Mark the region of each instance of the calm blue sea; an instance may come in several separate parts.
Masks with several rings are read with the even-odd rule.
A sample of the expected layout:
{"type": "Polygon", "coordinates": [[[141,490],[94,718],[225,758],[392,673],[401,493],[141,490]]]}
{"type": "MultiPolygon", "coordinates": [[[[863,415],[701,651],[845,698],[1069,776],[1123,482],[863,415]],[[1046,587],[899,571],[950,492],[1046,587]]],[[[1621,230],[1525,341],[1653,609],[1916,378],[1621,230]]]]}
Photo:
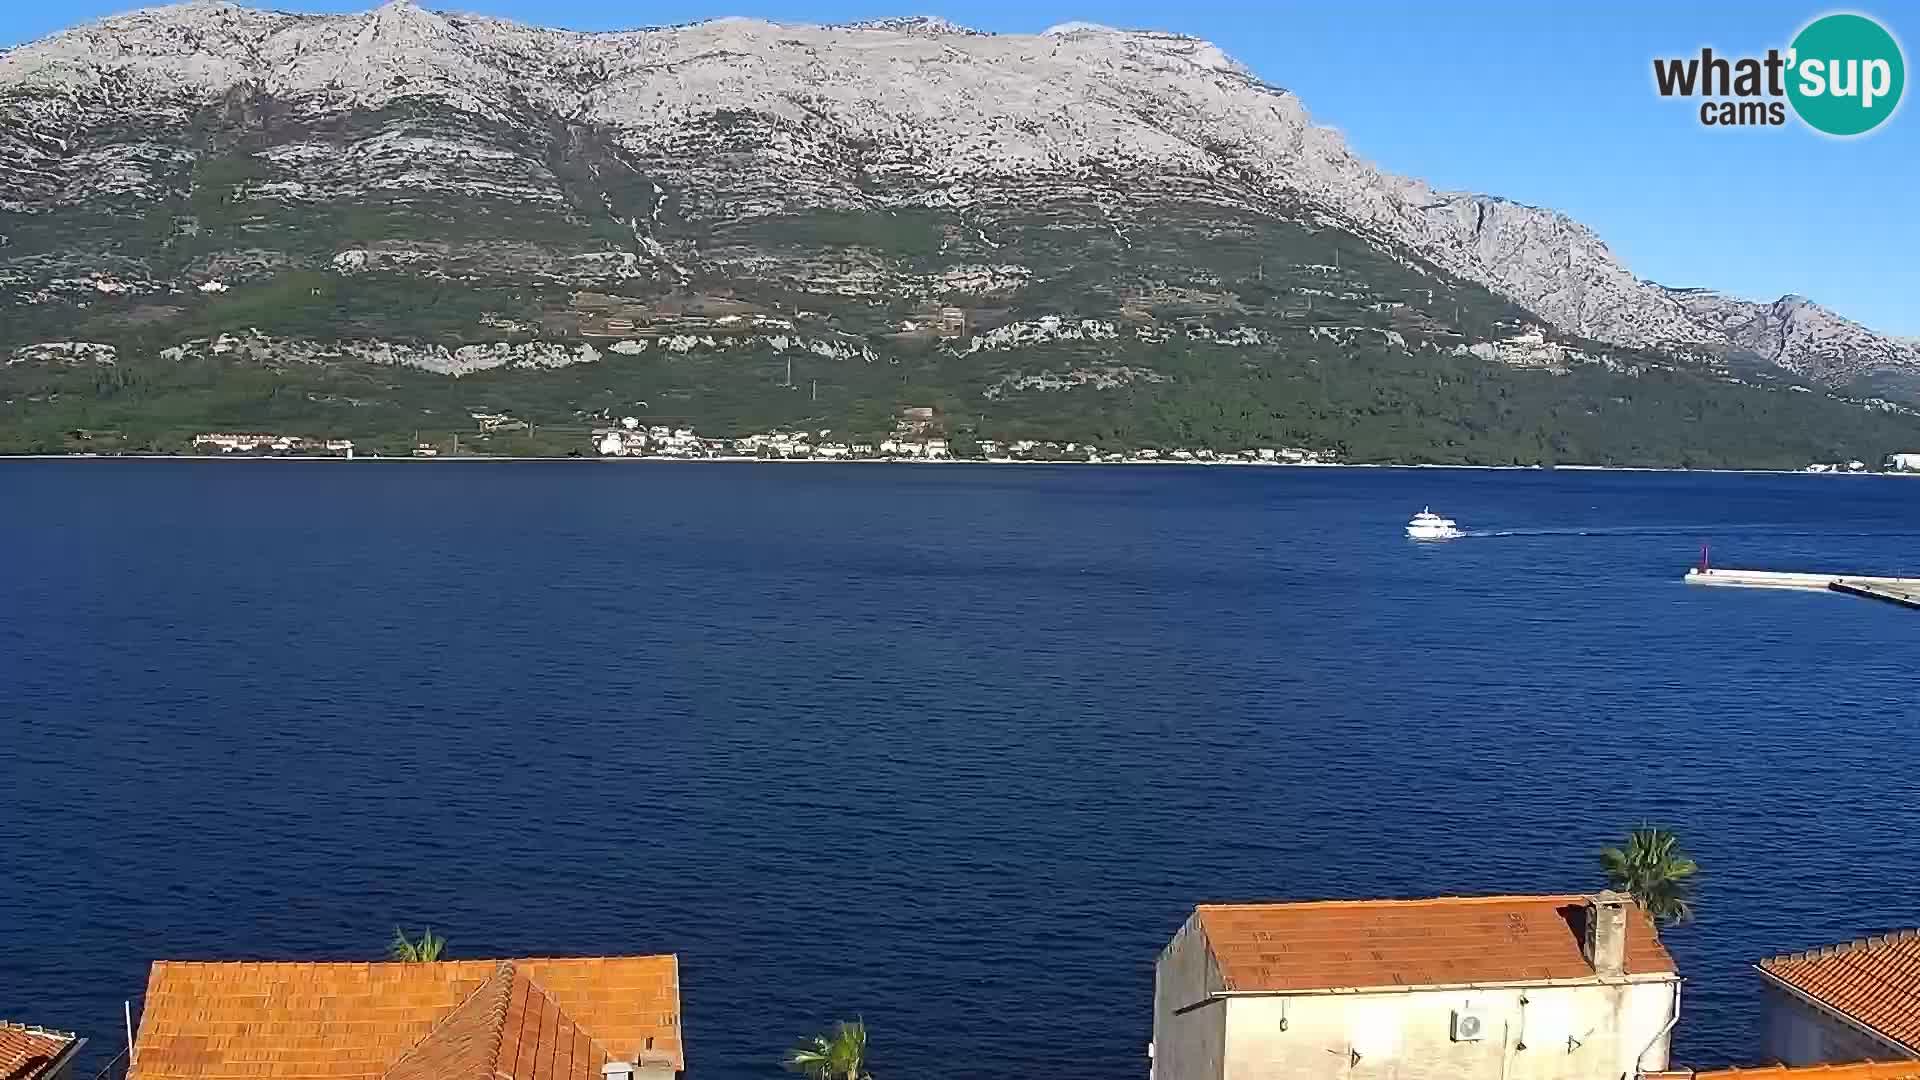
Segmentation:
{"type": "Polygon", "coordinates": [[[1705,867],[1697,924],[1668,934],[1686,980],[1677,1056],[1694,1065],[1750,1060],[1757,1050],[1756,958],[1920,922],[1919,612],[1835,595],[1693,589],[1679,579],[1708,540],[1720,565],[1920,573],[1920,482],[1888,478],[1530,472],[556,463],[89,462],[0,463],[0,1016],[77,1029],[117,1052],[121,1009],[155,958],[373,958],[398,924],[444,931],[456,956],[678,952],[692,1078],[769,1077],[796,1036],[863,1014],[881,1080],[1008,1076],[1111,1080],[1144,1076],[1154,955],[1196,901],[1591,889],[1599,846],[1643,820],[1677,827],[1705,867]],[[1423,503],[1458,517],[1474,536],[1423,547],[1400,533],[1423,503]]]}

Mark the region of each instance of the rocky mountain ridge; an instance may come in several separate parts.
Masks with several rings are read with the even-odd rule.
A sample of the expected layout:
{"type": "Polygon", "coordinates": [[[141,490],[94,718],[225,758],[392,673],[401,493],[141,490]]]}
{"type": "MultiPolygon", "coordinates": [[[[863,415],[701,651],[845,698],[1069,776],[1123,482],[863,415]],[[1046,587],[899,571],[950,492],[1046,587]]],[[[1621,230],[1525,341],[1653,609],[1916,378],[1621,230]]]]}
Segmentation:
{"type": "Polygon", "coordinates": [[[885,439],[905,415],[924,417],[959,443],[1058,439],[1111,449],[1301,447],[1346,460],[1438,462],[1751,465],[1870,459],[1920,444],[1920,414],[1908,406],[1914,352],[1792,297],[1767,306],[1637,281],[1590,232],[1561,215],[1383,173],[1212,44],[1177,35],[1068,24],[1037,35],[987,35],[928,18],[796,27],[742,19],[601,34],[554,31],[394,3],[361,15],[292,15],[204,1],[115,17],[0,54],[0,450],[192,452],[206,430],[276,431],[403,452],[417,439],[530,454],[579,452],[593,426],[627,414],[713,433],[832,429],[857,442],[885,439]],[[472,417],[524,419],[517,436],[472,417]]]}
{"type": "MultiPolygon", "coordinates": [[[[725,19],[679,27],[592,34],[535,28],[489,18],[435,13],[399,0],[362,15],[293,15],[200,0],[103,20],[0,54],[0,207],[24,215],[159,192],[192,154],[163,134],[222,102],[266,96],[304,114],[386,110],[427,99],[482,122],[520,128],[553,117],[603,130],[638,162],[706,149],[716,123],[737,129],[752,178],[735,177],[728,210],[941,206],[964,211],[988,189],[1024,188],[1047,199],[1067,185],[1112,204],[1110,226],[1124,241],[1133,185],[1199,191],[1208,199],[1263,213],[1292,203],[1507,297],[1561,331],[1610,344],[1738,351],[1833,387],[1920,374],[1920,348],[1865,329],[1797,296],[1762,304],[1699,290],[1673,290],[1636,278],[1591,231],[1563,215],[1487,196],[1445,192],[1373,168],[1332,130],[1314,125],[1297,97],[1265,84],[1210,43],[1178,35],[1073,24],[1032,36],[983,34],[925,18],[823,27],[725,19]],[[95,148],[86,136],[104,124],[149,134],[95,148]]],[[[275,160],[302,177],[254,192],[294,203],[348,195],[366,176],[425,192],[447,185],[449,158],[490,195],[536,203],[560,199],[536,164],[456,132],[370,140],[342,160],[318,142],[275,147],[275,160]]],[[[677,261],[633,221],[639,255],[663,269],[677,261]]],[[[701,214],[695,166],[678,212],[701,214]]]]}

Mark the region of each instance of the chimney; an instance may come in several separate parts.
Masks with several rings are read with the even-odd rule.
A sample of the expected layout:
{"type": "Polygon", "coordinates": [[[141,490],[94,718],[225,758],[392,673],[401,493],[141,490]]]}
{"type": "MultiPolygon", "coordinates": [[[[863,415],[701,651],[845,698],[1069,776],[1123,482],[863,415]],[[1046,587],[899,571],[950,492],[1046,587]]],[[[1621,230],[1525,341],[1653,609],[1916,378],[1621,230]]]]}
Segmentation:
{"type": "Polygon", "coordinates": [[[675,1080],[677,1071],[671,1060],[663,1055],[642,1053],[636,1060],[633,1080],[675,1080]]]}
{"type": "Polygon", "coordinates": [[[671,1059],[663,1054],[652,1053],[652,1039],[648,1037],[646,1049],[630,1061],[610,1061],[601,1068],[603,1080],[675,1080],[677,1071],[671,1059]]]}
{"type": "Polygon", "coordinates": [[[1584,957],[1598,976],[1616,976],[1624,973],[1628,908],[1635,903],[1628,894],[1605,890],[1587,898],[1583,950],[1584,957]]]}

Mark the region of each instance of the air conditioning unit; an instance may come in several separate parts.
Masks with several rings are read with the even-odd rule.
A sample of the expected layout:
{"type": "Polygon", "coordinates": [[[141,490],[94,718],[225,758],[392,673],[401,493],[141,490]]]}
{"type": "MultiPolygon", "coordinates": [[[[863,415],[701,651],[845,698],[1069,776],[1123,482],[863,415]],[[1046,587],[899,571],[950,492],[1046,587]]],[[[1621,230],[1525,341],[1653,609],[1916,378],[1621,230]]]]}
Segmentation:
{"type": "Polygon", "coordinates": [[[1484,1038],[1487,1026],[1485,1018],[1481,1013],[1472,1009],[1458,1009],[1452,1013],[1451,1037],[1454,1042],[1480,1041],[1484,1038]]]}

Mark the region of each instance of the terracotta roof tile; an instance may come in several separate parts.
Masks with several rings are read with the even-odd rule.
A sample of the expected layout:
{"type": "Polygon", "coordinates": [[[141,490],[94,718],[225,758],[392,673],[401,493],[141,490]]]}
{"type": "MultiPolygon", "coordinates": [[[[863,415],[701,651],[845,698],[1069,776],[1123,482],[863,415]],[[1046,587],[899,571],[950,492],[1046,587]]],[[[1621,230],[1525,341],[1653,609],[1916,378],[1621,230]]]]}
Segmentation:
{"type": "Polygon", "coordinates": [[[153,965],[130,1080],[438,1080],[465,1075],[481,1080],[598,1080],[599,1066],[614,1058],[662,1060],[683,1068],[675,956],[441,962],[432,964],[210,963],[159,962],[153,965]]]}
{"type": "Polygon", "coordinates": [[[1920,1080],[1920,1061],[1875,1062],[1868,1062],[1791,1067],[1782,1065],[1752,1068],[1734,1068],[1695,1072],[1692,1080],[1920,1080]]]}
{"type": "Polygon", "coordinates": [[[0,1021],[0,1080],[37,1080],[71,1047],[78,1041],[77,1035],[9,1022],[0,1021]]]}
{"type": "Polygon", "coordinates": [[[383,1075],[382,1080],[446,1080],[463,1076],[477,1080],[600,1080],[602,1067],[612,1059],[604,1047],[595,1042],[516,964],[503,962],[492,976],[424,1039],[383,1075]]]}
{"type": "Polygon", "coordinates": [[[558,1002],[579,1027],[606,1046],[609,1053],[619,1060],[662,1058],[683,1066],[677,960],[670,957],[596,957],[585,961],[566,959],[530,959],[513,962],[558,1002]]]}
{"type": "Polygon", "coordinates": [[[511,964],[503,964],[425,1037],[384,1071],[385,1080],[445,1080],[457,1077],[483,1078],[491,1075],[499,1056],[509,1000],[516,980],[511,964]]]}
{"type": "MultiPolygon", "coordinates": [[[[1580,949],[1586,898],[1576,894],[1200,906],[1195,912],[1229,990],[1303,990],[1514,982],[1591,978],[1595,974],[1580,949]]],[[[1629,911],[1625,967],[1628,974],[1672,973],[1676,970],[1645,914],[1636,906],[1629,911]]]]}
{"type": "Polygon", "coordinates": [[[1908,930],[1893,934],[1864,938],[1836,946],[1773,957],[1756,966],[1765,975],[1816,1000],[1839,1013],[1901,1045],[1920,1053],[1920,930],[1908,930]]]}

